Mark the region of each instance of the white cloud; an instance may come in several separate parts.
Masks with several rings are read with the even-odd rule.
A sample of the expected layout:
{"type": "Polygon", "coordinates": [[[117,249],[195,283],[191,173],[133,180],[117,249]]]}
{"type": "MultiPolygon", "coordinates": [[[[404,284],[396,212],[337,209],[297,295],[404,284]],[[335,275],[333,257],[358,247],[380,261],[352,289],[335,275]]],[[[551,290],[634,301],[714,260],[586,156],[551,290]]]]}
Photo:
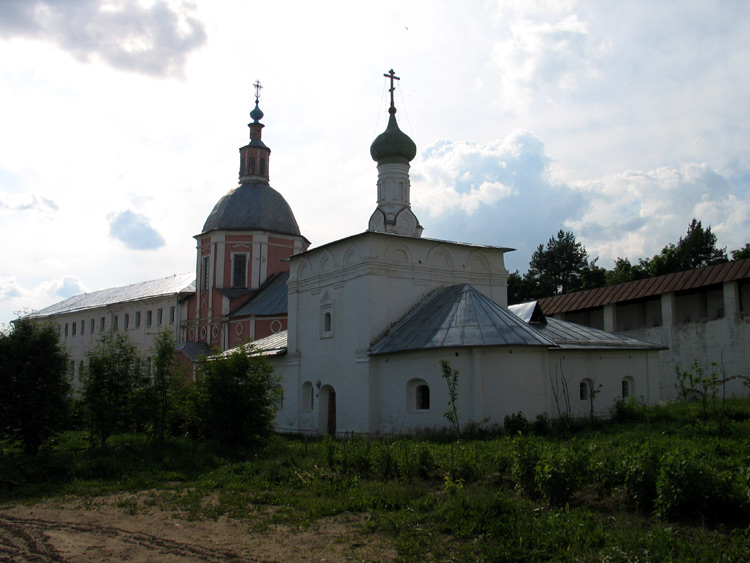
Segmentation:
{"type": "Polygon", "coordinates": [[[679,168],[664,167],[651,171],[630,171],[576,184],[572,187],[585,195],[586,209],[580,218],[566,222],[584,243],[591,254],[600,255],[606,264],[617,257],[629,257],[631,261],[656,254],[668,243],[675,243],[686,233],[689,222],[695,217],[719,236],[719,246],[727,246],[731,249],[741,247],[750,226],[750,199],[739,190],[725,177],[705,164],[687,163],[679,168]]]}
{"type": "Polygon", "coordinates": [[[150,220],[144,215],[128,210],[117,213],[112,213],[107,216],[109,223],[109,232],[110,236],[124,244],[127,248],[138,250],[151,250],[159,248],[165,244],[164,238],[150,225],[150,220]]]}
{"type": "Polygon", "coordinates": [[[193,15],[191,6],[184,2],[152,1],[148,6],[130,0],[112,0],[105,2],[97,0],[76,0],[72,3],[49,0],[7,0],[0,4],[0,36],[19,36],[41,38],[52,41],[84,63],[93,55],[115,68],[152,75],[181,76],[189,53],[206,43],[206,34],[203,24],[193,15]]]}
{"type": "Polygon", "coordinates": [[[53,280],[46,280],[32,287],[25,287],[21,284],[16,276],[6,276],[0,277],[0,324],[6,324],[14,318],[35,311],[72,296],[90,291],[77,276],[67,275],[53,280]]]}

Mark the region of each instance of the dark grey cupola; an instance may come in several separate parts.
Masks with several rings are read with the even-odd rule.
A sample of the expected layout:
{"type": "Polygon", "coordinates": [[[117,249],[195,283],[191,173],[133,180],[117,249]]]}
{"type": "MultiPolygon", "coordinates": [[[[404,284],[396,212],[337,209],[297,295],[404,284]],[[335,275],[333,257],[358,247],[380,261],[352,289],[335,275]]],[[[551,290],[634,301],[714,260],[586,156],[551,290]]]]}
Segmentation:
{"type": "Polygon", "coordinates": [[[214,230],[259,231],[302,236],[292,210],[282,195],[269,185],[269,163],[270,149],[262,142],[262,130],[264,126],[260,121],[264,115],[259,106],[260,83],[256,81],[254,85],[256,91],[254,108],[250,113],[252,122],[248,124],[250,131],[250,143],[240,148],[240,168],[239,177],[240,185],[232,189],[217,202],[204,224],[203,233],[214,230]]]}

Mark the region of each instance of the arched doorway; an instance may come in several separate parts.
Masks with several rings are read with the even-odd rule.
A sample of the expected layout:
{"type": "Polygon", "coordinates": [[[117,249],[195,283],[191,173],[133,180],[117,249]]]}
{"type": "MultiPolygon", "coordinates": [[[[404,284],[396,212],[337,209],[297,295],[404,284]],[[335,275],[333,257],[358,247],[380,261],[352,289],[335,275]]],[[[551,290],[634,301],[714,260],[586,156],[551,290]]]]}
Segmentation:
{"type": "Polygon", "coordinates": [[[335,435],[337,422],[336,418],[336,393],[333,387],[329,385],[326,385],[321,388],[319,396],[319,428],[331,436],[335,435]]]}

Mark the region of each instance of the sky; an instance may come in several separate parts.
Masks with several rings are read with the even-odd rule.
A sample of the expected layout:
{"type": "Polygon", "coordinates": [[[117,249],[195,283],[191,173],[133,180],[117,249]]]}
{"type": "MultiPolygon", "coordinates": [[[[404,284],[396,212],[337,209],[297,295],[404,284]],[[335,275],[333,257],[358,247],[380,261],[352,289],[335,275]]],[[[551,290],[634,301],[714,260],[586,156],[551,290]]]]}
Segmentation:
{"type": "Polygon", "coordinates": [[[18,316],[80,293],[160,278],[196,269],[195,239],[215,203],[238,182],[239,148],[247,143],[255,80],[262,82],[263,140],[271,149],[270,184],[286,198],[312,247],[364,231],[376,203],[377,170],[368,148],[387,123],[389,69],[400,77],[395,95],[400,127],[416,142],[418,154],[411,164],[411,202],[426,237],[514,248],[505,256],[508,270],[525,272],[533,250],[561,230],[571,230],[599,265],[610,268],[616,258],[649,258],[684,235],[693,216],[711,228],[727,251],[743,247],[750,237],[750,1],[591,0],[340,1],[1,0],[0,5],[0,279],[0,327],[18,316]]]}

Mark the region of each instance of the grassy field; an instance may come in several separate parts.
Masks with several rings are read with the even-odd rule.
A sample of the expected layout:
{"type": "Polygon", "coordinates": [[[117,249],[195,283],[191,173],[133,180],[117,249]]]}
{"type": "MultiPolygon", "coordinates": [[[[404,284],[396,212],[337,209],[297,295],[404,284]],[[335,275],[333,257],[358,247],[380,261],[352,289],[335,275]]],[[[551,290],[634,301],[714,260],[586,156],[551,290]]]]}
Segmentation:
{"type": "Polygon", "coordinates": [[[68,432],[36,457],[25,456],[6,445],[0,457],[0,500],[5,506],[61,496],[89,499],[112,493],[149,490],[147,501],[123,501],[121,510],[136,514],[156,505],[187,520],[213,519],[223,516],[251,521],[259,529],[277,523],[306,527],[325,517],[345,513],[365,514],[368,530],[392,537],[402,561],[750,561],[750,400],[732,400],[722,412],[703,417],[698,404],[680,404],[648,408],[633,404],[623,406],[611,422],[552,424],[543,419],[528,422],[517,416],[508,434],[477,433],[458,442],[449,436],[327,439],[276,437],[265,447],[236,453],[184,438],[156,444],[139,435],[115,436],[107,448],[92,448],[84,432],[68,432]]]}

